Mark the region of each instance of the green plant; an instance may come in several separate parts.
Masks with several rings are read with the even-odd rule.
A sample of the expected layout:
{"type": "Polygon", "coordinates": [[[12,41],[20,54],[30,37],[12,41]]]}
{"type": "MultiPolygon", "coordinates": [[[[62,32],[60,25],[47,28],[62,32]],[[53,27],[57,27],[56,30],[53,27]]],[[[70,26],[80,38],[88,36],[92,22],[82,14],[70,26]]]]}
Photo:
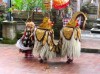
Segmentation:
{"type": "Polygon", "coordinates": [[[2,20],[3,22],[5,18],[4,13],[5,15],[5,7],[2,3],[0,6],[0,39],[2,36],[2,20]]]}
{"type": "Polygon", "coordinates": [[[22,37],[23,33],[23,31],[17,31],[16,34],[17,39],[20,39],[22,37]]]}
{"type": "Polygon", "coordinates": [[[13,6],[12,6],[11,10],[17,9],[18,10],[22,10],[29,11],[33,9],[35,7],[41,7],[43,11],[44,9],[45,11],[44,0],[11,0],[13,6]]]}
{"type": "MultiPolygon", "coordinates": [[[[12,4],[12,7],[8,10],[11,11],[13,13],[19,15],[16,17],[20,17],[18,18],[24,22],[25,22],[25,20],[23,20],[23,18],[21,14],[28,14],[27,15],[27,17],[26,15],[27,19],[25,17],[26,20],[30,17],[33,18],[34,18],[34,10],[36,10],[36,8],[40,8],[41,9],[43,14],[46,12],[47,12],[45,7],[44,0],[11,0],[12,4]],[[27,12],[28,13],[26,13],[26,12],[27,12]],[[21,17],[22,17],[22,18],[21,19],[21,17]]],[[[13,14],[12,13],[12,15],[13,15],[13,14]]]]}
{"type": "Polygon", "coordinates": [[[36,7],[40,7],[44,13],[45,9],[44,0],[11,0],[12,4],[12,8],[11,6],[10,11],[16,10],[23,11],[30,11],[34,9],[36,7]]]}
{"type": "Polygon", "coordinates": [[[2,39],[1,43],[8,44],[15,44],[17,40],[16,38],[12,40],[7,38],[3,38],[3,41],[2,39]]]}
{"type": "Polygon", "coordinates": [[[4,5],[2,3],[0,6],[0,13],[1,11],[0,16],[0,21],[1,23],[4,19],[4,17],[5,9],[6,9],[4,5]]]}

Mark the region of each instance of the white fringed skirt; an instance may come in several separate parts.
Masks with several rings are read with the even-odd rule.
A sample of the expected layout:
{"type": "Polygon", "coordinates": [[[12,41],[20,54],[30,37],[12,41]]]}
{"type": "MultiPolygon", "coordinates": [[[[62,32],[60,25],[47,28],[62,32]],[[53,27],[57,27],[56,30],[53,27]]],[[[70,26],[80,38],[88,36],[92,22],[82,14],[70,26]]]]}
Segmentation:
{"type": "Polygon", "coordinates": [[[61,56],[65,57],[64,56],[66,55],[70,58],[79,57],[80,55],[81,48],[81,44],[78,38],[76,41],[74,37],[74,32],[71,39],[69,40],[65,39],[65,37],[63,35],[62,30],[60,33],[62,38],[63,44],[62,43],[61,56]]]}
{"type": "Polygon", "coordinates": [[[50,48],[48,44],[47,43],[43,46],[42,47],[42,42],[40,42],[36,40],[35,43],[33,51],[33,55],[34,53],[39,55],[41,58],[41,59],[48,58],[46,59],[51,59],[56,57],[56,53],[52,51],[50,51],[50,48]]]}

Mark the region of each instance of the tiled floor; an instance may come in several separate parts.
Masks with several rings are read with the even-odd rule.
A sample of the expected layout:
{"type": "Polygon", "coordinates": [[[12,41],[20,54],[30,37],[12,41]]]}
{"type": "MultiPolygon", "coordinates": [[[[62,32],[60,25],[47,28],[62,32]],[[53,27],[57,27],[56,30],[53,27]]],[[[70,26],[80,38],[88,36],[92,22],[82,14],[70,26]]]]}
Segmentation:
{"type": "Polygon", "coordinates": [[[0,44],[0,74],[100,74],[100,54],[88,53],[82,53],[80,57],[75,59],[74,62],[75,63],[69,64],[64,63],[66,62],[66,58],[56,58],[52,60],[48,60],[48,63],[42,63],[44,64],[39,63],[36,57],[32,59],[25,59],[23,54],[19,53],[17,49],[14,45],[4,45],[0,44]]]}

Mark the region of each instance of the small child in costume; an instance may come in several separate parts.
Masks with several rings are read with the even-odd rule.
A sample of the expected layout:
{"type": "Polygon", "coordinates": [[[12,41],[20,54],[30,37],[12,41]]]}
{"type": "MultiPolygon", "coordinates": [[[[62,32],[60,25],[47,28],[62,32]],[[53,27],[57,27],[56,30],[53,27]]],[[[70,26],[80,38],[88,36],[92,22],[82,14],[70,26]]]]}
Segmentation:
{"type": "Polygon", "coordinates": [[[20,52],[25,53],[25,58],[32,57],[32,51],[34,44],[34,38],[33,33],[35,26],[35,24],[30,20],[32,19],[28,19],[26,23],[26,25],[23,35],[19,40],[19,43],[18,41],[16,45],[19,49],[20,47],[20,52]]]}

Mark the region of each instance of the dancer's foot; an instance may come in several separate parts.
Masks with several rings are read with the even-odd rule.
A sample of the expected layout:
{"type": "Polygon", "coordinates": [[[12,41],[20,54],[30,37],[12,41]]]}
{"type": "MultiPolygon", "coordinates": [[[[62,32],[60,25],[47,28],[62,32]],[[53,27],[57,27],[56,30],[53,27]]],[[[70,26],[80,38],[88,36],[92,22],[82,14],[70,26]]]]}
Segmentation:
{"type": "Polygon", "coordinates": [[[33,58],[35,57],[31,54],[29,54],[28,56],[29,58],[33,58]]]}
{"type": "Polygon", "coordinates": [[[42,60],[45,62],[47,62],[47,58],[46,57],[42,60]]]}
{"type": "Polygon", "coordinates": [[[28,58],[28,53],[26,51],[25,55],[25,58],[28,58]]]}
{"type": "Polygon", "coordinates": [[[45,56],[44,60],[47,61],[47,58],[45,56]]]}
{"type": "Polygon", "coordinates": [[[72,59],[68,59],[66,63],[70,64],[71,63],[74,61],[72,59]]]}
{"type": "Polygon", "coordinates": [[[26,56],[23,58],[28,58],[28,56],[26,56]]]}
{"type": "Polygon", "coordinates": [[[39,62],[42,63],[44,62],[43,59],[40,59],[39,62]]]}

